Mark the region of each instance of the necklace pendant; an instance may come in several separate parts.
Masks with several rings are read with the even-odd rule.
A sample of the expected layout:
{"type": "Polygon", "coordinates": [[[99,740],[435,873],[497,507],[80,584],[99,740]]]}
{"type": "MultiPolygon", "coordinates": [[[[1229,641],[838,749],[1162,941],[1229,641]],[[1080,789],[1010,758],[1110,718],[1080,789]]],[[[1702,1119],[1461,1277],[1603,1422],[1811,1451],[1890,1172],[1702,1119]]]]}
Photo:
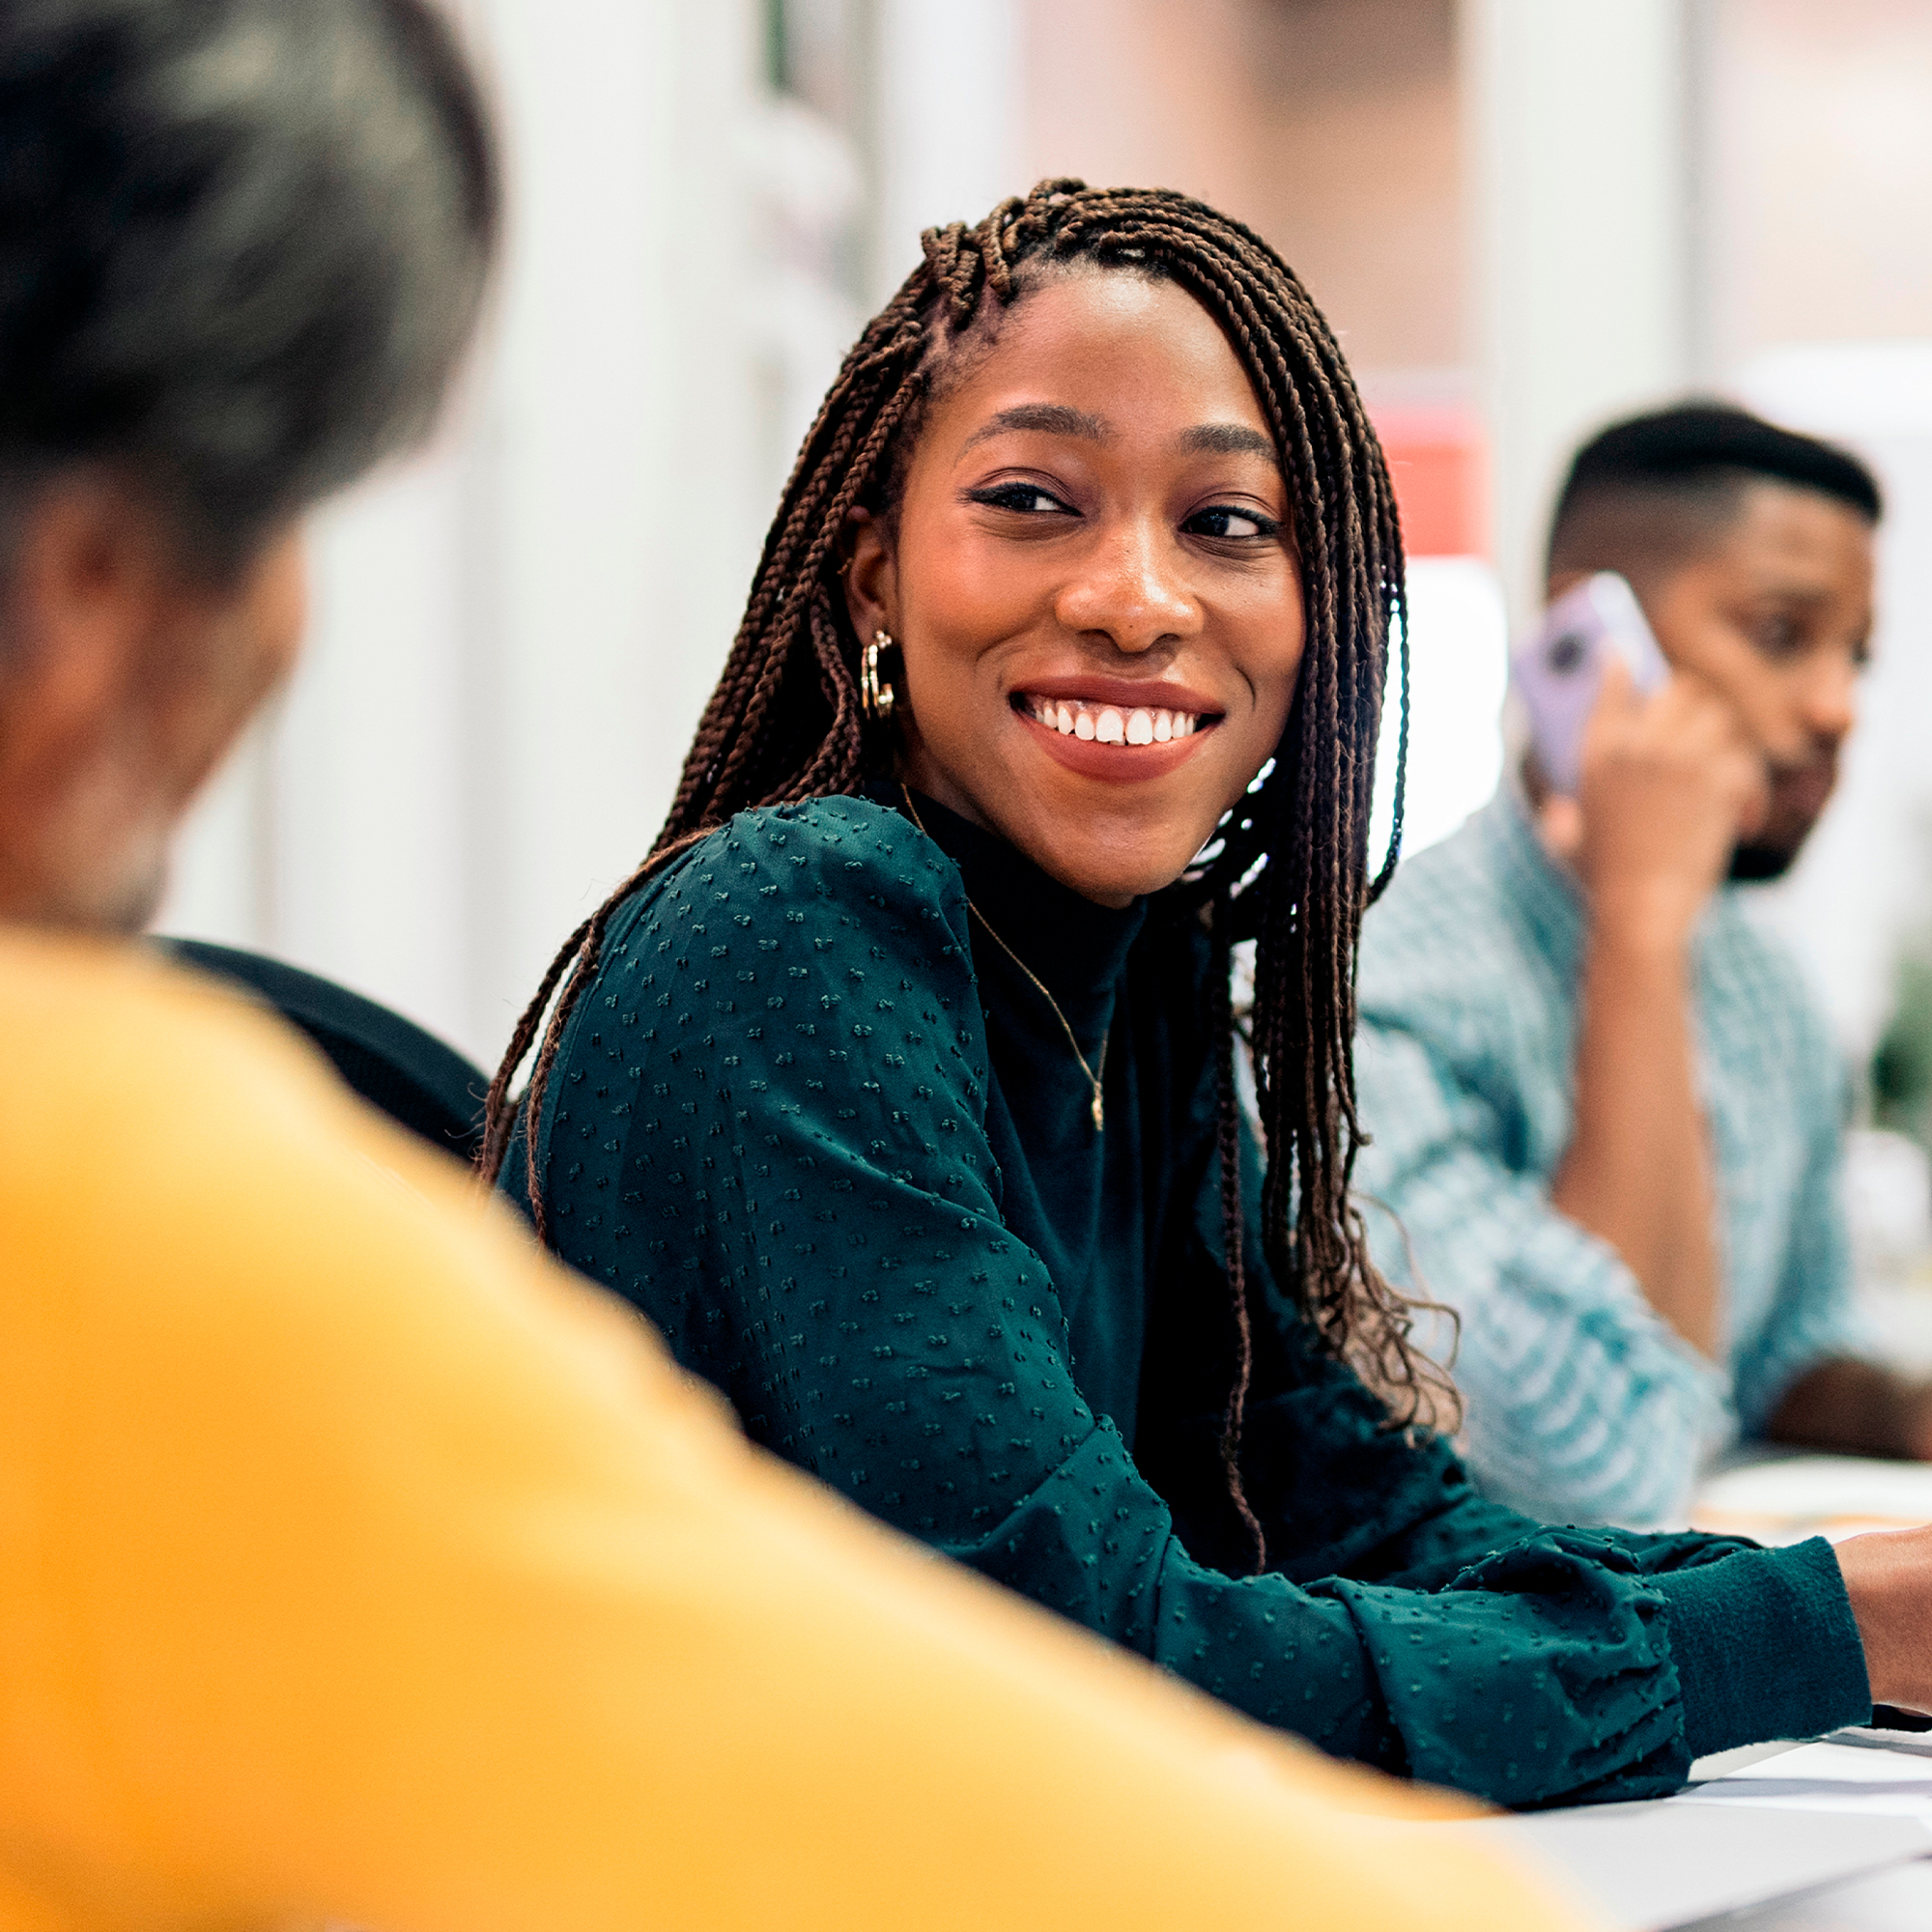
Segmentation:
{"type": "Polygon", "coordinates": [[[1101,1093],[1097,1088],[1094,1094],[1091,1110],[1093,1121],[1096,1130],[1104,1131],[1103,1104],[1101,1093]]]}

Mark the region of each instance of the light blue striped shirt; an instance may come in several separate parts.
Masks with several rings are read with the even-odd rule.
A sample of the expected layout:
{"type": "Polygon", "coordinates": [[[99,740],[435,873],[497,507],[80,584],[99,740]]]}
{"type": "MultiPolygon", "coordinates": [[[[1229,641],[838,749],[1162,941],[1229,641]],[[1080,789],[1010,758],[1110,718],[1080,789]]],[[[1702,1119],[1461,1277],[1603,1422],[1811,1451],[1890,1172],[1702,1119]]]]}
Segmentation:
{"type": "MultiPolygon", "coordinates": [[[[1734,888],[1716,895],[1693,944],[1699,1084],[1714,1155],[1727,1344],[1719,1366],[1700,1357],[1656,1316],[1617,1253],[1553,1207],[1548,1186],[1573,1134],[1573,1050],[1585,916],[1574,886],[1545,854],[1520,802],[1507,788],[1455,836],[1406,864],[1363,929],[1357,1071],[1363,1125],[1375,1138],[1356,1168],[1378,1261],[1393,1280],[1420,1287],[1462,1316],[1455,1376],[1467,1401],[1467,1451],[1476,1475],[1492,1494],[1545,1519],[1642,1526],[1680,1520],[1702,1463],[1738,1434],[1759,1431],[1791,1380],[1823,1357],[1861,1352],[1841,1183],[1844,1080],[1841,1065],[1793,960],[1747,914],[1734,888]]],[[[1424,1339],[1446,1353],[1445,1323],[1424,1339]]]]}

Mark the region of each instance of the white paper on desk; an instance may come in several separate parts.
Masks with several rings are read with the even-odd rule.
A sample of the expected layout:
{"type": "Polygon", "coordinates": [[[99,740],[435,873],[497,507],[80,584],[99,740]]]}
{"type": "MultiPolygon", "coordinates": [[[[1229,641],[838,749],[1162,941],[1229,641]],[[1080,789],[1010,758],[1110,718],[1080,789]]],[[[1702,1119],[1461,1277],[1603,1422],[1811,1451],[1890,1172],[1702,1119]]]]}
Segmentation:
{"type": "Polygon", "coordinates": [[[1731,1806],[1911,1818],[1932,1827],[1932,1758],[1920,1753],[1821,1742],[1787,1750],[1693,1788],[1669,1802],[1686,1805],[1723,1804],[1731,1806]]]}
{"type": "Polygon", "coordinates": [[[1594,1906],[1614,1932],[1662,1932],[1697,1919],[1853,1877],[1932,1852],[1932,1830],[1913,1818],[1696,1804],[1670,1799],[1584,1807],[1429,1827],[1475,1835],[1552,1873],[1594,1906]]]}

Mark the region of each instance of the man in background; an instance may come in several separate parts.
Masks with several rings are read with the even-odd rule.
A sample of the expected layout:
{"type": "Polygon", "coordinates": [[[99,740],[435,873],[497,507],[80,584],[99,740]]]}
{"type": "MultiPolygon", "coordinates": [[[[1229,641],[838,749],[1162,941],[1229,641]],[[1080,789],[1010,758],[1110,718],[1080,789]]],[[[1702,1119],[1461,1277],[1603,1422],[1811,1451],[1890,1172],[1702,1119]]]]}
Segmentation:
{"type": "Polygon", "coordinates": [[[1548,554],[1549,600],[1604,570],[1630,582],[1672,673],[1649,697],[1612,665],[1585,731],[1577,797],[1554,796],[1532,753],[1492,803],[1451,838],[1406,865],[1364,928],[1357,1065],[1363,1123],[1375,1140],[1356,1169],[1382,1266],[1461,1318],[1456,1375],[1466,1399],[1469,1455],[1488,1489],[1520,1508],[1562,1520],[1647,1524],[1680,1518],[1707,1455],[1744,1435],[1881,1456],[1932,1456],[1932,1394],[1861,1358],[1840,1183],[1844,1079],[1825,1028],[1791,958],[1746,915],[1738,886],[1786,871],[1831,797],[1872,627],[1873,542],[1882,504],[1870,473],[1848,454],[1726,407],[1692,404],[1615,424],[1577,452],[1557,503],[1548,554]]]}
{"type": "Polygon", "coordinates": [[[668,1927],[1126,1926],[1554,1927],[1562,1915],[1475,1842],[1406,1830],[1425,1803],[1240,1725],[1054,1621],[905,1547],[751,1449],[639,1325],[543,1261],[460,1168],[364,1113],[279,1026],[127,945],[157,899],[169,839],[187,802],[293,659],[302,621],[300,523],[309,506],[424,427],[472,322],[497,225],[492,138],[447,29],[419,0],[0,0],[0,1025],[8,1045],[0,1189],[0,1925],[84,1928],[353,1924],[401,1932],[668,1927]]]}

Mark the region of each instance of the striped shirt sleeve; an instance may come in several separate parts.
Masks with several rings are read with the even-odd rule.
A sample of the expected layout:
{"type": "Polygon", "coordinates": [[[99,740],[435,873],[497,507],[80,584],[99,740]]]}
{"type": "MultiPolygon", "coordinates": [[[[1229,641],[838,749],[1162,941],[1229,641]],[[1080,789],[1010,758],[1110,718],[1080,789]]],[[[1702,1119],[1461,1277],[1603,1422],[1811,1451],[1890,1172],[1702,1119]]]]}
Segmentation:
{"type": "Polygon", "coordinates": [[[1812,1368],[1829,1359],[1873,1354],[1877,1343],[1858,1303],[1845,1192],[1844,1069],[1822,1025],[1804,1026],[1802,1052],[1810,1074],[1803,1172],[1789,1216],[1789,1235],[1773,1304],[1756,1333],[1737,1351],[1736,1405],[1746,1434],[1761,1433],[1791,1385],[1812,1368]]]}

